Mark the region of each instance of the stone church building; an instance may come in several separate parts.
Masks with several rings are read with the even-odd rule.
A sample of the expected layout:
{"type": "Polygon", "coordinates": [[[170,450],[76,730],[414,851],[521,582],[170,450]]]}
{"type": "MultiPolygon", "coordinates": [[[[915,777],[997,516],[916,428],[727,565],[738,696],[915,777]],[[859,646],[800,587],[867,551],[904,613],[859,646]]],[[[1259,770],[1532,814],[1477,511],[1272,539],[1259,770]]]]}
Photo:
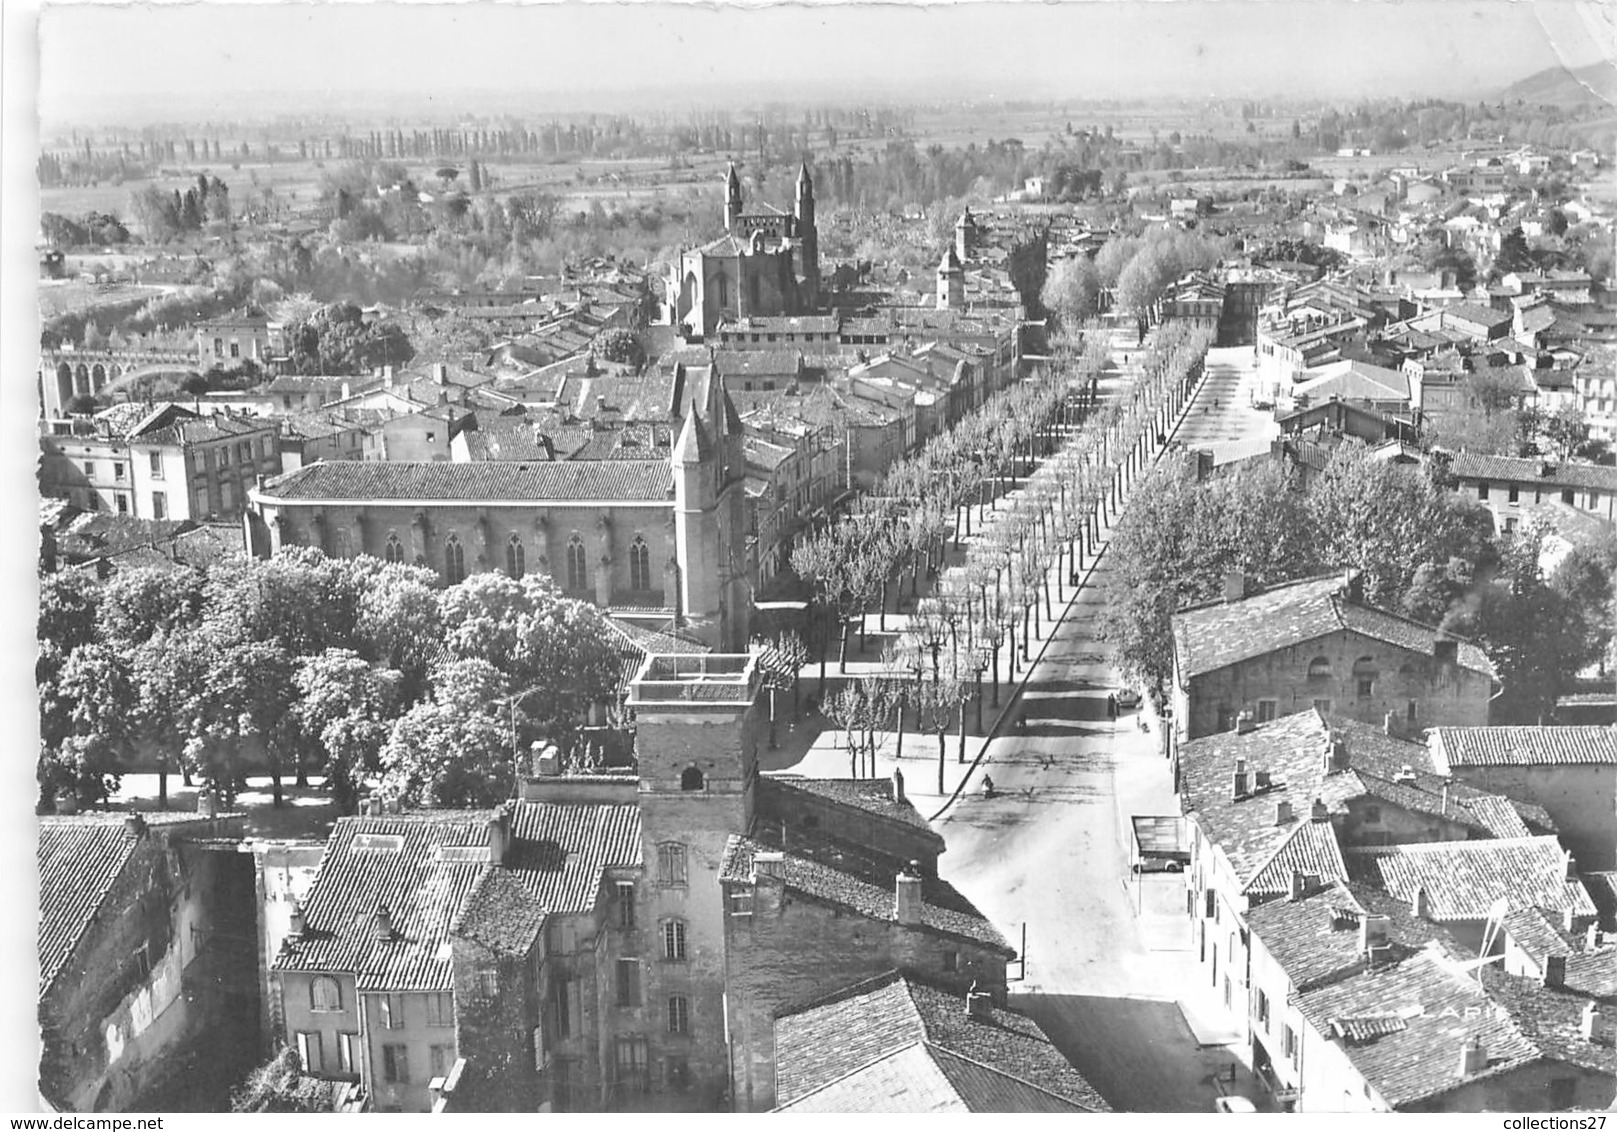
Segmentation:
{"type": "Polygon", "coordinates": [[[566,595],[592,602],[619,619],[657,630],[675,624],[715,648],[738,648],[746,641],[750,602],[744,508],[745,461],[740,418],[713,367],[696,367],[683,377],[691,386],[675,395],[683,406],[677,442],[660,458],[559,461],[408,462],[402,461],[322,461],[262,482],[250,493],[245,535],[250,552],[266,557],[285,545],[314,545],[333,557],[371,556],[430,567],[451,585],[476,572],[499,570],[517,578],[531,571],[549,575],[566,595]]]}
{"type": "Polygon", "coordinates": [[[741,183],[733,163],[726,176],[725,235],[703,246],[682,253],[668,281],[670,307],[676,324],[688,336],[700,339],[716,333],[721,322],[756,316],[794,315],[812,312],[819,302],[820,274],[813,183],[806,164],[799,169],[794,210],[789,214],[764,203],[758,212],[744,213],[741,183]]]}

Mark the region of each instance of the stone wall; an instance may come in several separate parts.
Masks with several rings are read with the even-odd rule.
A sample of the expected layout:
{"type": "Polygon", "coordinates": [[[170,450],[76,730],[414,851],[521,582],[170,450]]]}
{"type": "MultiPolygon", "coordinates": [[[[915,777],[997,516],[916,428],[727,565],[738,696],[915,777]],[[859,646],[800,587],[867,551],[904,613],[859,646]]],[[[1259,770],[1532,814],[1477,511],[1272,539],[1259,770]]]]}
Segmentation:
{"type": "Polygon", "coordinates": [[[725,885],[732,910],[736,895],[751,894],[751,911],[731,911],[725,918],[725,962],[735,1108],[739,1111],[767,1111],[775,1106],[774,1014],[778,1009],[807,1001],[895,968],[907,969],[963,993],[978,979],[1003,1003],[1006,984],[1006,957],[981,945],[889,921],[872,920],[843,909],[784,892],[779,882],[761,877],[758,885],[725,885]]]}
{"type": "Polygon", "coordinates": [[[1573,765],[1569,766],[1514,766],[1454,767],[1455,779],[1471,786],[1542,806],[1555,823],[1562,843],[1572,852],[1581,871],[1607,870],[1617,867],[1617,767],[1606,765],[1573,765]]]}
{"type": "Polygon", "coordinates": [[[1410,730],[1441,726],[1486,726],[1493,685],[1487,676],[1438,659],[1345,630],[1191,678],[1188,690],[1188,713],[1178,715],[1180,741],[1204,737],[1233,726],[1236,714],[1247,709],[1261,721],[1260,701],[1274,700],[1272,716],[1276,718],[1312,708],[1317,701],[1329,701],[1331,713],[1381,727],[1388,712],[1393,712],[1402,726],[1410,730]],[[1354,665],[1368,656],[1376,674],[1369,697],[1359,697],[1354,665]],[[1309,676],[1311,663],[1320,656],[1329,661],[1329,675],[1309,676]],[[1415,720],[1409,721],[1409,702],[1416,703],[1415,720]]]}

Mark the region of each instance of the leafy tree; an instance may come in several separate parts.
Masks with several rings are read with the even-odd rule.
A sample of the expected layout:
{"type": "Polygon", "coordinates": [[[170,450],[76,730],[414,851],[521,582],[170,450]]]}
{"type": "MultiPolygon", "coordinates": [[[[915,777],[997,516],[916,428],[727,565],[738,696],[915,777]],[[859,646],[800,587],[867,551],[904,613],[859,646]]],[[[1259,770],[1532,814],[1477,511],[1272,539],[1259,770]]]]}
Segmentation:
{"type": "Polygon", "coordinates": [[[1559,593],[1570,608],[1578,612],[1583,628],[1576,658],[1580,664],[1600,663],[1604,672],[1610,663],[1614,632],[1617,628],[1617,610],[1613,607],[1617,596],[1617,537],[1608,533],[1596,541],[1577,545],[1556,568],[1549,583],[1559,593]]]}
{"type": "Polygon", "coordinates": [[[639,340],[633,332],[625,328],[614,328],[603,333],[594,341],[593,348],[597,355],[605,361],[639,367],[645,363],[645,352],[639,340]]]}
{"type": "Polygon", "coordinates": [[[298,1055],[292,1048],[282,1048],[270,1061],[254,1070],[241,1087],[231,1095],[231,1112],[240,1113],[331,1113],[335,1105],[335,1087],[332,1082],[304,1075],[298,1055]]]}
{"type": "Polygon", "coordinates": [[[497,668],[482,659],[456,660],[440,672],[432,698],[414,706],[395,723],[390,737],[382,752],[383,790],[415,805],[431,807],[472,807],[493,805],[513,794],[518,750],[514,726],[503,716],[498,702],[504,697],[509,684],[497,668]]]}
{"type": "Polygon", "coordinates": [[[414,357],[414,351],[402,329],[394,322],[366,323],[359,307],[348,302],[328,305],[308,318],[289,325],[287,332],[293,363],[298,372],[308,374],[366,374],[384,365],[402,365],[414,357]]]}
{"type": "Polygon", "coordinates": [[[596,606],[564,597],[549,578],[531,574],[518,581],[497,573],[480,573],[443,592],[439,611],[448,652],[456,658],[484,662],[500,673],[519,698],[520,710],[540,736],[566,750],[584,722],[589,706],[610,700],[617,686],[620,662],[613,636],[596,606]]]}
{"type": "Polygon", "coordinates": [[[1057,261],[1050,269],[1040,298],[1046,309],[1058,315],[1065,325],[1076,326],[1094,313],[1100,286],[1099,272],[1092,261],[1080,254],[1057,261]]]}
{"type": "Polygon", "coordinates": [[[354,651],[331,648],[319,654],[301,658],[293,680],[299,696],[294,706],[305,740],[315,743],[321,753],[320,768],[333,795],[343,813],[353,813],[360,783],[367,773],[380,771],[380,752],[390,736],[398,712],[401,675],[395,670],[374,668],[354,651]]]}
{"type": "Polygon", "coordinates": [[[203,589],[201,576],[195,572],[146,568],[119,572],[101,585],[98,630],[101,639],[125,649],[144,643],[156,635],[195,623],[201,612],[203,589]]]}
{"type": "Polygon", "coordinates": [[[428,691],[432,669],[443,648],[443,626],[437,577],[428,568],[381,563],[375,559],[361,558],[352,561],[359,593],[356,629],[357,647],[372,663],[401,672],[401,699],[410,704],[428,691]]]}
{"type": "Polygon", "coordinates": [[[1546,583],[1539,565],[1543,542],[1543,530],[1531,527],[1504,536],[1500,541],[1501,565],[1495,580],[1479,589],[1474,602],[1456,609],[1444,625],[1479,640],[1496,666],[1503,688],[1492,709],[1495,723],[1541,724],[1547,720],[1558,698],[1580,666],[1587,628],[1566,593],[1546,583]]]}

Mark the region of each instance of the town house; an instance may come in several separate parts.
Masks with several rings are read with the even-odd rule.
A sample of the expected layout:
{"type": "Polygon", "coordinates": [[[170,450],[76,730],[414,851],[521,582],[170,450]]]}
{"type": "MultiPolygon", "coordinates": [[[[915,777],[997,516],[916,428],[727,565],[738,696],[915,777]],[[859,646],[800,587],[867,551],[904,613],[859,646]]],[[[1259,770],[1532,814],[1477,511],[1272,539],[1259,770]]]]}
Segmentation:
{"type": "Polygon", "coordinates": [[[1256,590],[1242,574],[1228,574],[1222,599],[1183,609],[1173,615],[1172,740],[1178,744],[1232,728],[1240,712],[1250,711],[1259,723],[1312,706],[1321,712],[1379,725],[1390,711],[1409,732],[1436,724],[1477,725],[1485,723],[1497,683],[1490,660],[1477,645],[1366,604],[1356,575],[1330,574],[1256,590]]]}

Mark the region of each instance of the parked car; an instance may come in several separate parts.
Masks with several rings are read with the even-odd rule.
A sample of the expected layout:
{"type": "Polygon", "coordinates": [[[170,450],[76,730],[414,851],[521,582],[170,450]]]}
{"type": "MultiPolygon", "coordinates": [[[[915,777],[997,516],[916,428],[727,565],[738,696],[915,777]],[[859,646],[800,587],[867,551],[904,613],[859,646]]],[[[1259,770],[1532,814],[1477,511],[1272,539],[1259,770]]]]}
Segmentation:
{"type": "Polygon", "coordinates": [[[1116,693],[1116,700],[1119,707],[1124,710],[1131,710],[1138,707],[1142,700],[1140,692],[1132,687],[1124,687],[1116,693]]]}
{"type": "Polygon", "coordinates": [[[1236,1113],[1247,1114],[1256,1113],[1256,1108],[1252,1101],[1244,1097],[1236,1095],[1226,1095],[1216,1098],[1214,1104],[1215,1112],[1224,1113],[1236,1113]]]}

